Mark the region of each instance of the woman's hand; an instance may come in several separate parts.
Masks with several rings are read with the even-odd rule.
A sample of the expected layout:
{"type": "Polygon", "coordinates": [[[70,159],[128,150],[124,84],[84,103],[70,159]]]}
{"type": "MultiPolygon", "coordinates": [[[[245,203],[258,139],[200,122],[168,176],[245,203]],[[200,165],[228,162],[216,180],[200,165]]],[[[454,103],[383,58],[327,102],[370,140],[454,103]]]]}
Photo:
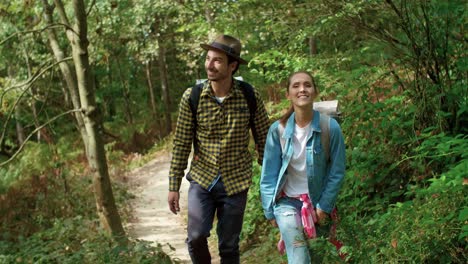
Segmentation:
{"type": "Polygon", "coordinates": [[[278,227],[277,223],[275,219],[270,219],[272,220],[269,220],[272,225],[272,226],[277,227],[278,227]]]}
{"type": "Polygon", "coordinates": [[[329,223],[330,218],[329,214],[328,214],[324,211],[319,208],[316,208],[317,220],[319,225],[325,225],[329,223]]]}

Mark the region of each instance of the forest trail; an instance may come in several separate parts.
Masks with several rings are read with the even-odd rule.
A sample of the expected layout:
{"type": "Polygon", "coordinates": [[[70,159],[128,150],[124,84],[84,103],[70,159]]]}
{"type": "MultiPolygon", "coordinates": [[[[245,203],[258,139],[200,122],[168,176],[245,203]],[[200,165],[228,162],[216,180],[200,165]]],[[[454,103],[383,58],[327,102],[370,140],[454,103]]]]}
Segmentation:
{"type": "Polygon", "coordinates": [[[133,218],[129,220],[128,228],[130,236],[137,239],[153,242],[155,246],[159,243],[167,254],[183,263],[191,263],[185,242],[186,234],[186,218],[188,182],[184,179],[182,182],[180,193],[180,201],[181,213],[175,215],[170,212],[167,202],[168,188],[168,179],[170,163],[170,153],[162,153],[153,160],[127,174],[130,192],[137,197],[131,202],[133,213],[133,218]]]}

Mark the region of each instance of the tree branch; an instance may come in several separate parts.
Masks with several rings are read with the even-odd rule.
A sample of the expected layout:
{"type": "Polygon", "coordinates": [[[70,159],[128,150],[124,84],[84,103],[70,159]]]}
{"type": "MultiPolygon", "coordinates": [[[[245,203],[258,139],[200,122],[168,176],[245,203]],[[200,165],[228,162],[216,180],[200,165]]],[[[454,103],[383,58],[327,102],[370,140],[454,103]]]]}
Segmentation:
{"type": "Polygon", "coordinates": [[[54,0],[54,2],[57,8],[59,15],[60,18],[62,22],[70,27],[70,23],[67,16],[65,11],[64,6],[61,0],[54,0]]]}
{"type": "Polygon", "coordinates": [[[50,65],[39,71],[35,74],[29,79],[22,83],[13,85],[9,87],[5,88],[0,97],[0,105],[2,105],[4,95],[11,90],[23,87],[24,86],[29,86],[25,89],[29,89],[32,84],[43,74],[50,69],[57,65],[66,61],[72,60],[72,57],[67,57],[50,65]]]}
{"type": "Polygon", "coordinates": [[[91,14],[92,9],[94,6],[96,2],[96,0],[93,0],[92,3],[91,3],[89,8],[87,12],[86,11],[86,16],[89,16],[90,12],[91,14]]]}
{"type": "MultiPolygon", "coordinates": [[[[27,86],[22,92],[17,99],[6,119],[4,125],[1,136],[0,137],[0,146],[3,146],[4,141],[8,123],[11,118],[13,114],[14,110],[19,103],[19,102],[24,95],[32,86],[36,80],[40,77],[47,71],[56,65],[64,61],[72,59],[69,57],[61,61],[56,62],[51,65],[50,65],[30,78],[27,82],[22,84],[15,88],[18,88],[27,85],[27,86]]],[[[0,105],[2,105],[3,97],[8,91],[14,89],[11,87],[5,90],[0,97],[0,105]]]]}
{"type": "Polygon", "coordinates": [[[41,129],[46,126],[48,125],[57,119],[65,115],[67,115],[71,113],[76,112],[82,111],[82,109],[73,109],[58,115],[54,117],[45,123],[38,127],[28,135],[28,136],[25,140],[20,146],[14,154],[7,160],[1,163],[0,162],[0,167],[1,167],[7,164],[17,157],[31,137],[41,129]]]}
{"type": "Polygon", "coordinates": [[[23,34],[27,34],[34,33],[38,32],[41,33],[46,30],[52,28],[61,28],[63,27],[71,31],[76,34],[76,32],[68,25],[61,23],[55,23],[50,25],[49,25],[41,29],[32,30],[20,31],[14,33],[9,36],[5,39],[0,42],[0,45],[2,45],[11,39],[18,35],[23,34]]]}

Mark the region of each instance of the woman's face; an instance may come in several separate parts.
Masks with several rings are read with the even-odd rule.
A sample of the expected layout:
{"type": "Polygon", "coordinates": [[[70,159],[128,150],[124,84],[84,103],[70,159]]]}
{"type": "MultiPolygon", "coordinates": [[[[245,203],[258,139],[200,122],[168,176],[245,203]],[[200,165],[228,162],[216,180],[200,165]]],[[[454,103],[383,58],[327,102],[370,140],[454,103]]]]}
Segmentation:
{"type": "Polygon", "coordinates": [[[290,79],[289,86],[287,91],[286,96],[292,103],[293,107],[312,107],[314,101],[317,95],[316,92],[313,81],[309,75],[305,73],[298,73],[293,75],[290,79]]]}

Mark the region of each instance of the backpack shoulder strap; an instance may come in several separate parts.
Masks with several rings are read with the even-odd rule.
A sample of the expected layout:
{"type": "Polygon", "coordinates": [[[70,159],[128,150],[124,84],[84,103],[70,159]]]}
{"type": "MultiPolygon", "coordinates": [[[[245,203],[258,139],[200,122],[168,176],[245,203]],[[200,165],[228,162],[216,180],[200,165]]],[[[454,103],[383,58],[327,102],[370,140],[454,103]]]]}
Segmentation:
{"type": "Polygon", "coordinates": [[[246,82],[238,80],[240,88],[243,94],[246,99],[248,105],[250,116],[249,121],[249,125],[251,129],[255,142],[257,143],[258,135],[256,130],[254,121],[255,119],[255,115],[257,107],[257,103],[254,91],[254,89],[251,85],[246,82]]]}
{"type": "Polygon", "coordinates": [[[201,92],[203,87],[203,83],[193,85],[189,99],[189,105],[191,109],[192,114],[193,128],[193,144],[194,152],[197,153],[198,151],[198,143],[196,137],[197,123],[198,125],[197,118],[197,113],[199,100],[201,92]]]}
{"type": "Polygon", "coordinates": [[[322,145],[324,149],[327,161],[331,160],[330,159],[330,118],[327,114],[320,113],[320,121],[321,135],[321,139],[322,145]]]}
{"type": "Polygon", "coordinates": [[[198,107],[198,104],[201,92],[203,87],[203,83],[199,83],[201,84],[195,84],[192,88],[191,93],[189,99],[189,105],[191,109],[193,117],[194,116],[196,116],[198,107]]]}

